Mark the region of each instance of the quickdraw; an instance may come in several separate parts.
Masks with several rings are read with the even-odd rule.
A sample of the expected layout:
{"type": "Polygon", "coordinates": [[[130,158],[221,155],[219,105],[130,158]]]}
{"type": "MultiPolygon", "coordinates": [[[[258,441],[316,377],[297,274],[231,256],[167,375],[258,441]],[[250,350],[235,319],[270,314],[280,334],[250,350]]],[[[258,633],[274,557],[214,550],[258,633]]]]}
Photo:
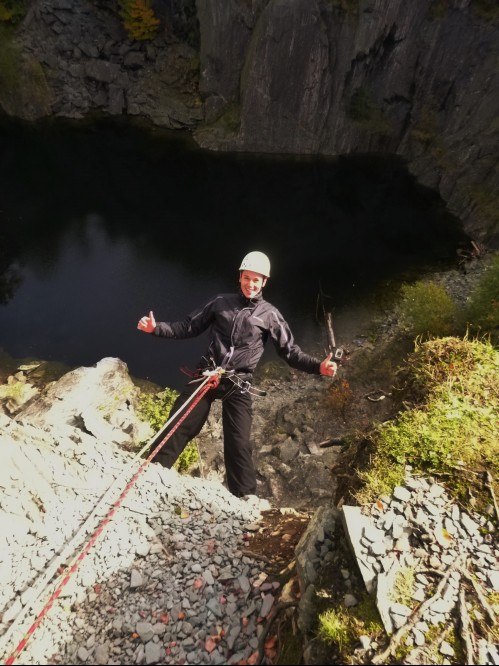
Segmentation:
{"type": "MultiPolygon", "coordinates": [[[[218,387],[223,371],[220,367],[210,371],[206,370],[203,374],[205,378],[200,385],[174,415],[170,417],[161,430],[154,436],[153,441],[157,441],[163,434],[170,424],[185,410],[181,417],[161,440],[147,458],[142,463],[103,519],[79,553],[73,558],[72,563],[60,574],[56,588],[39,612],[35,611],[36,618],[4,663],[9,666],[14,663],[26,646],[29,640],[50,610],[66,585],[81,563],[120,507],[127,494],[142,473],[189,414],[209,390],[218,387]]],[[[44,590],[42,589],[37,597],[27,604],[20,618],[16,618],[18,627],[30,610],[34,609],[36,603],[42,595],[44,590]]],[[[12,625],[3,637],[7,645],[16,625],[12,625]]],[[[135,456],[133,462],[143,454],[152,445],[149,441],[135,456]]],[[[103,503],[104,497],[96,507],[92,515],[94,515],[99,505],[103,503]]],[[[117,478],[108,490],[109,492],[120,477],[117,478]]],[[[86,523],[81,528],[85,527],[86,523]]]]}

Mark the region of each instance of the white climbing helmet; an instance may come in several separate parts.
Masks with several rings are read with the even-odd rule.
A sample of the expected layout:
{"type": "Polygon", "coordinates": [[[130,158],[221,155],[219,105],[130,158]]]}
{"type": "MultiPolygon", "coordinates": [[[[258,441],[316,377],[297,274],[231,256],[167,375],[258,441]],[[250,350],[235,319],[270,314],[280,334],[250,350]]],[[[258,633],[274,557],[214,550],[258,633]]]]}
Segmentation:
{"type": "Polygon", "coordinates": [[[242,261],[239,269],[240,271],[247,270],[255,272],[260,274],[267,278],[270,277],[270,261],[266,254],[259,251],[252,251],[245,255],[242,261]]]}

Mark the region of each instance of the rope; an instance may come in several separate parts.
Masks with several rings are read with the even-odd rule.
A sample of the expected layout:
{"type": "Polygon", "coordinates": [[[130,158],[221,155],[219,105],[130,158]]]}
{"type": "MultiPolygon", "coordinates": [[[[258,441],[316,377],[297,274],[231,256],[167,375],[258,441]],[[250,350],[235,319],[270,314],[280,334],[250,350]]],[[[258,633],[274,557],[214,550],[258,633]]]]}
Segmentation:
{"type": "MultiPolygon", "coordinates": [[[[133,486],[138,478],[168,440],[209,390],[217,387],[220,381],[220,370],[208,372],[206,378],[194,392],[168,420],[160,431],[154,436],[154,440],[158,439],[177,416],[191,403],[187,410],[141,465],[121,493],[84,547],[74,559],[72,564],[60,575],[59,579],[63,578],[40,611],[20,642],[5,662],[6,666],[12,665],[25,647],[31,637],[51,608],[72,576],[77,570],[84,559],[121,505],[125,497],[133,486]]],[[[27,614],[35,605],[42,593],[47,581],[52,577],[53,571],[49,578],[44,577],[45,582],[37,597],[27,604],[16,627],[22,622],[27,614]]],[[[71,542],[73,543],[87,524],[95,515],[99,506],[104,503],[105,495],[71,542]]],[[[150,445],[149,441],[136,455],[125,472],[129,472],[132,465],[150,445]]],[[[6,645],[15,628],[13,624],[3,637],[6,645]]],[[[108,495],[113,487],[124,474],[123,472],[115,479],[106,493],[108,495]]],[[[62,561],[62,555],[57,560],[62,561]]],[[[74,552],[74,548],[70,553],[74,552]]]]}

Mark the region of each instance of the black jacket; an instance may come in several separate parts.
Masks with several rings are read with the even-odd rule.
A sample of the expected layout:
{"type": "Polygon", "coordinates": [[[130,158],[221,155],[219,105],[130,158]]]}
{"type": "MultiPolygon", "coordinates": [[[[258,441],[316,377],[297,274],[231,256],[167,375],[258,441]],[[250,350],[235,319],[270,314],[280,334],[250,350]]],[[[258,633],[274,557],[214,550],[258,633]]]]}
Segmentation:
{"type": "Polygon", "coordinates": [[[266,341],[270,337],[279,355],[292,367],[309,373],[320,374],[320,361],[304,352],[295,344],[290,328],[278,310],[263,299],[261,292],[256,298],[248,299],[240,292],[236,294],[223,294],[215,296],[203,307],[194,311],[182,321],[168,323],[158,322],[154,331],[154,335],[177,339],[183,339],[200,335],[211,326],[211,341],[202,367],[206,367],[208,363],[207,359],[213,359],[216,365],[228,370],[233,370],[242,375],[251,375],[262,355],[266,341]]]}

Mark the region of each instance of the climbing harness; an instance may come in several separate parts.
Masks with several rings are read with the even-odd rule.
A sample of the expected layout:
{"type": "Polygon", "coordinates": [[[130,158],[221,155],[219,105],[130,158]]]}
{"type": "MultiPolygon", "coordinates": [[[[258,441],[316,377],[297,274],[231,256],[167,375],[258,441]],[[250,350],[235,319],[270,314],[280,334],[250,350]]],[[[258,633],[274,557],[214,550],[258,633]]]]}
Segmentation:
{"type": "MultiPolygon", "coordinates": [[[[251,395],[259,397],[264,397],[267,395],[267,391],[256,388],[247,380],[245,380],[233,370],[228,370],[224,369],[223,374],[224,378],[228,379],[236,386],[241,389],[241,393],[248,393],[251,395]]],[[[187,383],[192,384],[203,380],[203,374],[200,374],[200,370],[194,371],[190,370],[184,366],[179,369],[192,379],[187,383]]],[[[211,358],[208,362],[214,368],[214,362],[211,358]]]]}
{"type": "Polygon", "coordinates": [[[12,625],[1,638],[2,652],[5,652],[12,635],[25,619],[31,609],[36,618],[4,663],[8,666],[14,663],[26,646],[29,640],[50,610],[72,576],[120,507],[124,499],[139,477],[180,425],[210,389],[217,387],[224,372],[220,367],[212,370],[205,370],[202,374],[200,385],[193,393],[168,420],[160,431],[154,435],[152,442],[148,442],[134,457],[127,469],[115,479],[93,511],[62,553],[47,571],[36,592],[12,625]],[[79,552],[59,576],[57,586],[43,606],[43,601],[37,604],[50,580],[59,569],[61,563],[70,557],[79,546],[75,545],[85,531],[85,537],[92,528],[87,527],[96,516],[98,510],[104,503],[108,496],[120,480],[131,471],[133,465],[141,455],[157,441],[162,438],[149,455],[143,462],[122,491],[105,516],[100,522],[90,538],[79,552]],[[162,436],[170,425],[183,412],[183,414],[164,437],[162,436]]]}
{"type": "Polygon", "coordinates": [[[248,381],[243,379],[235,373],[226,372],[226,377],[237,386],[241,389],[241,393],[248,393],[254,396],[263,397],[267,395],[267,392],[252,386],[252,384],[248,381]]]}

